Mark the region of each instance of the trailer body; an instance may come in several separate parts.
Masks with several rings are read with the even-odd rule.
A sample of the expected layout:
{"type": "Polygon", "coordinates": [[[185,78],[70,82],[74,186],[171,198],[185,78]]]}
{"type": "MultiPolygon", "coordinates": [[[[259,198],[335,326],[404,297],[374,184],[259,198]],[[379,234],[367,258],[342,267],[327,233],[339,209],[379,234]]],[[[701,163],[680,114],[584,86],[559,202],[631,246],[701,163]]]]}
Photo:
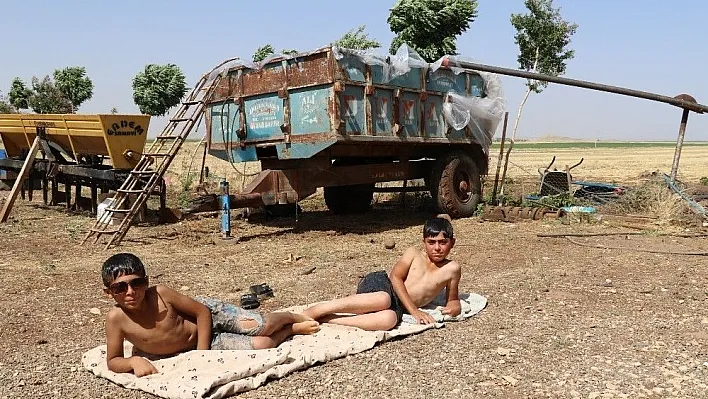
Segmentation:
{"type": "MultiPolygon", "coordinates": [[[[206,107],[208,150],[210,154],[231,162],[260,161],[263,171],[244,191],[243,203],[268,205],[294,203],[324,186],[327,205],[336,212],[365,210],[370,205],[374,183],[424,178],[435,197],[443,190],[440,179],[447,165],[454,160],[463,166],[456,181],[445,184],[459,191],[461,201],[476,206],[481,190],[478,177],[487,172],[489,147],[503,110],[503,99],[498,81],[494,75],[428,64],[406,48],[393,55],[380,56],[372,52],[325,47],[308,53],[271,58],[260,64],[241,63],[221,71],[224,75],[206,107]]],[[[470,215],[469,209],[451,209],[441,206],[441,210],[460,216],[470,215]]]]}

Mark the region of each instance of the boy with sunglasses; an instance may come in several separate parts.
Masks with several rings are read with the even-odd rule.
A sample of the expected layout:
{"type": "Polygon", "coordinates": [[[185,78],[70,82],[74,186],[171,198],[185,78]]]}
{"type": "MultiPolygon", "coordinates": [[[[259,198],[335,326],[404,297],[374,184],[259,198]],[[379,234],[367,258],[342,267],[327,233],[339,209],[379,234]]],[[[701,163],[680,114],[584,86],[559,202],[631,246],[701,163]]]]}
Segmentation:
{"type": "Polygon", "coordinates": [[[116,301],[117,306],[109,311],[106,322],[107,367],[115,373],[133,372],[138,377],[156,373],[156,369],[144,356],[166,356],[195,349],[199,350],[264,349],[276,347],[292,334],[312,334],[319,330],[319,324],[308,316],[287,312],[275,312],[265,315],[243,309],[231,304],[208,298],[189,298],[163,285],[150,286],[143,263],[137,256],[127,253],[119,253],[108,258],[101,267],[105,294],[116,301]],[[125,339],[133,344],[133,356],[125,358],[123,345],[125,339]]]}
{"type": "Polygon", "coordinates": [[[317,321],[357,327],[366,330],[390,330],[400,323],[404,312],[410,313],[419,324],[430,324],[435,322],[434,317],[418,309],[428,304],[445,289],[446,295],[446,304],[441,313],[455,317],[461,313],[461,305],[458,293],[458,287],[461,276],[461,268],[458,263],[447,258],[454,245],[453,229],[448,215],[443,214],[426,221],[423,230],[424,251],[414,247],[407,249],[388,275],[383,270],[365,275],[357,286],[357,294],[314,305],[303,312],[317,321]]]}

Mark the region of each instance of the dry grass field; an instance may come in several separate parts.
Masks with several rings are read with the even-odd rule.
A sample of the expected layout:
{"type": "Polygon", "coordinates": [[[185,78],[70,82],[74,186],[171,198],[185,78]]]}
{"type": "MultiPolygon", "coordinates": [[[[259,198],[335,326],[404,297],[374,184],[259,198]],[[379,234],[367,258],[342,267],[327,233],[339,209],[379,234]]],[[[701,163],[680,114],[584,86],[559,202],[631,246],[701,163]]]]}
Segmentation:
{"type": "MultiPolygon", "coordinates": [[[[447,324],[444,328],[385,343],[367,352],[323,364],[268,383],[263,387],[240,395],[244,398],[640,398],[705,398],[708,391],[708,256],[707,229],[695,218],[677,223],[649,209],[629,228],[611,220],[558,220],[491,222],[475,217],[453,221],[458,242],[451,255],[463,265],[462,291],[484,294],[490,303],[481,314],[467,321],[447,324]],[[567,239],[538,237],[547,233],[608,234],[567,239]]],[[[88,373],[80,364],[81,353],[105,342],[103,319],[112,305],[101,292],[99,266],[106,257],[120,251],[134,252],[144,259],[152,282],[167,284],[190,296],[203,295],[235,302],[253,284],[268,282],[276,296],[262,304],[265,311],[352,294],[361,275],[374,270],[389,270],[405,248],[420,243],[420,226],[434,211],[423,201],[410,203],[403,209],[397,202],[381,199],[369,214],[336,217],[326,210],[319,195],[302,202],[303,213],[297,222],[291,217],[247,221],[234,216],[233,227],[238,240],[220,240],[218,219],[209,216],[161,225],[146,223],[133,227],[120,247],[106,251],[99,246],[80,244],[93,219],[89,215],[43,205],[39,194],[33,202],[17,200],[9,222],[0,225],[0,398],[154,398],[148,394],[123,388],[88,373]],[[386,239],[397,242],[393,251],[383,247],[386,239]]],[[[647,179],[645,171],[670,171],[673,147],[573,148],[535,150],[522,147],[513,153],[508,175],[529,194],[538,188],[537,168],[544,167],[555,154],[559,168],[586,159],[574,172],[574,179],[624,183],[638,187],[647,179]]],[[[686,146],[681,157],[680,179],[695,186],[707,174],[708,146],[686,146]]],[[[197,170],[202,156],[195,143],[188,143],[170,169],[171,205],[184,184],[192,155],[197,151],[192,170],[197,170]]],[[[241,186],[239,173],[228,163],[207,157],[212,176],[228,178],[233,188],[241,186]]],[[[245,165],[247,174],[258,170],[258,164],[245,165]]],[[[0,202],[8,193],[0,190],[0,202]]]]}

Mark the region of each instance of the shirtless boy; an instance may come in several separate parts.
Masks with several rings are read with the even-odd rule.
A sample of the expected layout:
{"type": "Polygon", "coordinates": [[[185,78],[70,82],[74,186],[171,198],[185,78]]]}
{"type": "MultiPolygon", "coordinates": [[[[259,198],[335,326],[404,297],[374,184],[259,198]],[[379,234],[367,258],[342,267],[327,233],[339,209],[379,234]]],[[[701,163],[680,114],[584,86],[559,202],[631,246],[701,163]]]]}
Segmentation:
{"type": "Polygon", "coordinates": [[[441,312],[446,315],[457,316],[461,311],[458,289],[462,269],[458,263],[446,258],[454,245],[453,229],[449,219],[442,216],[427,220],[423,228],[423,237],[424,251],[413,247],[406,250],[394,266],[389,275],[382,271],[367,274],[360,282],[355,295],[315,305],[302,312],[318,321],[357,327],[367,330],[390,330],[400,323],[404,310],[422,324],[428,324],[436,322],[430,315],[418,309],[431,302],[443,289],[447,289],[446,305],[441,312]]]}
{"type": "Polygon", "coordinates": [[[165,356],[191,350],[226,349],[263,349],[275,347],[294,334],[311,334],[319,330],[319,323],[307,316],[288,312],[275,312],[265,315],[242,309],[234,305],[212,299],[202,298],[191,299],[163,285],[158,285],[150,287],[143,263],[137,256],[125,252],[111,256],[101,266],[105,294],[116,301],[117,306],[109,311],[106,322],[107,366],[111,371],[119,373],[133,372],[138,377],[156,373],[156,369],[143,355],[165,356]],[[131,342],[137,355],[125,358],[123,346],[124,340],[131,342]]]}

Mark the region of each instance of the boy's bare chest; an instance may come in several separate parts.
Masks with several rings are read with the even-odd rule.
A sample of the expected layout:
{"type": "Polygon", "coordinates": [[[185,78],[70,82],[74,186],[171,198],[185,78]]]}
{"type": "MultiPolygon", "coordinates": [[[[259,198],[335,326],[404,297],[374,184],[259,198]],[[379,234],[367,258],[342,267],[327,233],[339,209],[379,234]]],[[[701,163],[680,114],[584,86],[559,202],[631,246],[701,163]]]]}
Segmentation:
{"type": "Polygon", "coordinates": [[[173,307],[169,306],[160,307],[149,312],[141,318],[133,318],[125,330],[127,338],[134,342],[141,342],[149,345],[163,342],[181,334],[185,327],[185,320],[173,307]]]}
{"type": "Polygon", "coordinates": [[[407,280],[413,280],[417,282],[430,284],[431,285],[436,285],[440,282],[445,280],[445,270],[429,264],[425,258],[421,256],[415,258],[410,268],[407,280]]]}

